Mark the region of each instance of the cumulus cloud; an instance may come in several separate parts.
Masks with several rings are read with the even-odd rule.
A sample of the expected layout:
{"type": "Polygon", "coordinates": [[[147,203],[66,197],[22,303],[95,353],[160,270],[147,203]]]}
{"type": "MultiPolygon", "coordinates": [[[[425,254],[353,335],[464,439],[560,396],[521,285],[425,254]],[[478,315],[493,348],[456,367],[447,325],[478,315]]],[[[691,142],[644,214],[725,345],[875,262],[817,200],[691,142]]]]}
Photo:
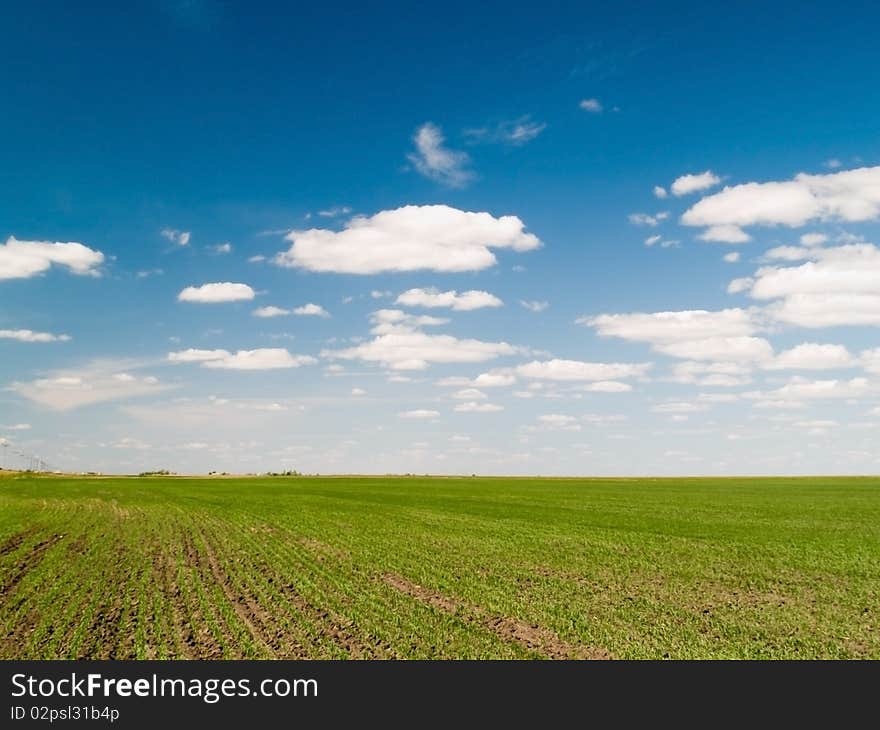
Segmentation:
{"type": "Polygon", "coordinates": [[[780,353],[771,360],[763,365],[764,369],[773,370],[793,369],[798,370],[818,370],[848,368],[857,365],[856,360],[843,345],[804,343],[795,347],[780,353]]]}
{"type": "Polygon", "coordinates": [[[682,223],[689,226],[711,227],[726,226],[768,226],[781,225],[798,228],[812,221],[830,222],[834,221],[857,222],[876,220],[880,215],[880,167],[866,167],[821,175],[798,174],[791,181],[753,182],[727,187],[718,192],[703,198],[682,215],[682,223]]]}
{"type": "Polygon", "coordinates": [[[265,370],[294,368],[318,362],[314,357],[302,355],[294,355],[284,348],[261,348],[252,350],[239,350],[234,353],[222,349],[214,350],[205,350],[191,349],[169,353],[167,358],[170,362],[181,363],[199,363],[201,367],[213,369],[248,370],[265,370]]]}
{"type": "Polygon", "coordinates": [[[811,248],[809,256],[811,260],[796,266],[769,266],[761,268],[755,273],[749,291],[751,298],[772,302],[767,308],[768,314],[778,321],[802,327],[815,328],[848,325],[880,325],[880,249],[870,244],[852,244],[829,248],[811,248]]]}
{"type": "Polygon", "coordinates": [[[407,306],[431,308],[449,308],[459,311],[467,311],[490,307],[499,307],[503,305],[502,300],[486,291],[476,290],[470,290],[459,293],[454,290],[442,292],[435,288],[423,289],[416,288],[405,291],[398,296],[395,303],[407,306]]]}
{"type": "Polygon", "coordinates": [[[44,343],[60,341],[67,341],[71,340],[71,336],[64,334],[59,335],[43,332],[38,332],[27,329],[18,329],[14,330],[6,329],[0,329],[0,339],[13,339],[21,342],[36,343],[44,343]]]}
{"type": "Polygon", "coordinates": [[[608,381],[643,376],[651,367],[651,363],[609,363],[589,362],[559,359],[552,359],[545,361],[534,361],[517,366],[514,370],[516,374],[522,377],[541,380],[562,381],[608,381]]]}
{"type": "Polygon", "coordinates": [[[861,353],[860,362],[862,366],[867,372],[880,375],[880,348],[874,348],[876,349],[866,350],[861,353]]]}
{"type": "Polygon", "coordinates": [[[736,263],[740,261],[741,256],[739,252],[731,252],[726,254],[722,258],[725,263],[736,263]]]}
{"type": "Polygon", "coordinates": [[[828,241],[828,236],[824,234],[815,232],[811,233],[807,233],[800,236],[799,240],[802,245],[808,247],[822,245],[828,241]]]}
{"type": "Polygon", "coordinates": [[[168,240],[180,246],[187,246],[190,241],[191,235],[189,231],[182,231],[174,229],[166,228],[160,231],[161,235],[168,240]]]}
{"type": "Polygon", "coordinates": [[[65,267],[72,273],[78,275],[99,276],[98,268],[104,261],[104,254],[77,242],[23,241],[10,236],[5,243],[0,245],[0,280],[9,279],[30,278],[46,272],[54,265],[65,267]]]}
{"type": "Polygon", "coordinates": [[[655,351],[674,357],[692,360],[711,360],[762,361],[772,356],[772,346],[764,339],[752,336],[758,328],[755,311],[733,308],[719,311],[691,310],[650,313],[608,314],[581,318],[576,321],[594,328],[600,336],[609,336],[650,344],[655,351]]]}
{"type": "Polygon", "coordinates": [[[291,314],[290,310],[271,305],[258,308],[252,312],[253,316],[261,318],[272,318],[282,316],[286,316],[291,314]]]}
{"type": "Polygon", "coordinates": [[[450,187],[464,187],[474,178],[474,174],[469,168],[471,159],[466,152],[448,149],[445,145],[445,138],[440,128],[429,121],[418,129],[413,139],[415,151],[406,156],[419,173],[430,179],[450,187]]]}
{"type": "Polygon", "coordinates": [[[799,403],[803,401],[834,399],[845,399],[860,398],[880,392],[880,388],[874,383],[863,377],[849,379],[813,380],[798,376],[792,378],[784,385],[776,389],[768,391],[756,391],[744,393],[743,397],[762,403],[783,404],[799,403]]]}
{"type": "Polygon", "coordinates": [[[682,175],[673,182],[670,188],[673,195],[679,197],[708,189],[717,185],[721,182],[721,178],[708,170],[702,173],[682,175]]]}
{"type": "Polygon", "coordinates": [[[765,361],[773,356],[773,348],[766,339],[755,337],[742,336],[738,337],[713,337],[695,340],[655,343],[652,348],[657,352],[681,359],[718,361],[724,359],[737,362],[756,362],[765,361]]]}
{"type": "Polygon", "coordinates": [[[168,353],[167,360],[176,363],[180,363],[203,362],[228,358],[230,355],[229,351],[221,349],[215,349],[211,350],[190,348],[185,350],[168,353]]]}
{"type": "Polygon", "coordinates": [[[748,363],[736,362],[716,362],[687,361],[674,364],[670,380],[684,384],[695,384],[708,387],[737,387],[745,385],[751,382],[752,365],[748,363]]]}
{"type": "Polygon", "coordinates": [[[660,199],[664,199],[668,197],[668,192],[664,187],[660,186],[654,186],[653,191],[654,196],[660,199]]]}
{"type": "Polygon", "coordinates": [[[330,313],[325,310],[322,306],[312,303],[307,303],[307,304],[297,307],[292,310],[292,314],[299,316],[316,316],[324,318],[330,318],[330,313]]]}
{"type": "Polygon", "coordinates": [[[178,295],[178,301],[198,303],[218,303],[253,300],[255,296],[254,290],[247,284],[227,282],[220,282],[216,283],[208,283],[201,286],[190,286],[183,289],[178,295]]]}
{"type": "Polygon", "coordinates": [[[502,369],[479,374],[477,377],[473,378],[454,376],[441,379],[435,382],[438,386],[453,387],[487,388],[500,387],[507,387],[516,383],[518,379],[507,369],[502,369]]]}
{"type": "Polygon", "coordinates": [[[450,335],[425,333],[421,328],[427,326],[434,326],[446,323],[446,319],[423,316],[417,317],[398,310],[379,310],[370,317],[374,325],[371,331],[376,336],[371,340],[346,349],[322,351],[321,355],[330,359],[357,359],[381,364],[394,370],[423,370],[433,363],[464,363],[483,362],[504,355],[513,355],[519,350],[506,342],[487,342],[474,339],[459,339],[450,335]]]}
{"type": "Polygon", "coordinates": [[[579,101],[579,107],[583,110],[592,113],[601,113],[604,109],[602,104],[597,98],[589,98],[579,101]]]}
{"type": "Polygon", "coordinates": [[[543,428],[550,430],[561,430],[580,431],[582,427],[576,417],[564,414],[544,414],[537,417],[539,425],[543,428]]]}
{"type": "Polygon", "coordinates": [[[227,254],[232,252],[232,246],[229,242],[225,242],[210,247],[212,251],[218,254],[227,254]]]}
{"type": "Polygon", "coordinates": [[[435,410],[425,409],[416,409],[414,410],[404,411],[399,413],[398,416],[405,419],[426,420],[430,420],[439,417],[439,412],[435,410]]]}
{"type": "Polygon", "coordinates": [[[503,406],[490,403],[482,403],[474,401],[470,401],[456,405],[453,410],[456,412],[467,413],[481,413],[498,412],[504,410],[503,406]]]}
{"type": "Polygon", "coordinates": [[[696,310],[670,311],[651,313],[607,314],[579,318],[576,323],[594,327],[599,335],[616,337],[632,341],[647,342],[651,344],[703,339],[722,336],[726,337],[749,336],[757,330],[754,312],[738,308],[731,308],[717,311],[696,310]]]}
{"type": "Polygon", "coordinates": [[[475,388],[467,388],[453,393],[451,397],[458,400],[485,400],[489,398],[485,393],[475,388]]]}
{"type": "Polygon", "coordinates": [[[586,392],[605,393],[621,393],[630,392],[634,389],[630,384],[617,381],[597,381],[580,387],[579,389],[586,392]]]}
{"type": "Polygon", "coordinates": [[[709,242],[729,243],[734,244],[745,243],[751,240],[751,236],[744,231],[740,227],[733,225],[720,225],[710,227],[698,236],[701,240],[709,242]]]}
{"type": "Polygon", "coordinates": [[[668,403],[657,404],[650,409],[654,412],[665,414],[688,414],[705,411],[709,406],[705,403],[679,402],[666,402],[668,403]]]}
{"type": "Polygon", "coordinates": [[[289,250],[278,254],[273,261],[279,266],[305,269],[313,271],[358,274],[375,274],[380,272],[430,270],[441,272],[477,271],[493,266],[497,261],[492,248],[507,248],[520,252],[539,248],[542,242],[533,234],[525,232],[523,222],[515,216],[495,217],[485,212],[467,212],[443,205],[411,206],[380,212],[370,217],[356,217],[349,221],[342,231],[315,229],[291,232],[286,237],[292,244],[289,250]]]}

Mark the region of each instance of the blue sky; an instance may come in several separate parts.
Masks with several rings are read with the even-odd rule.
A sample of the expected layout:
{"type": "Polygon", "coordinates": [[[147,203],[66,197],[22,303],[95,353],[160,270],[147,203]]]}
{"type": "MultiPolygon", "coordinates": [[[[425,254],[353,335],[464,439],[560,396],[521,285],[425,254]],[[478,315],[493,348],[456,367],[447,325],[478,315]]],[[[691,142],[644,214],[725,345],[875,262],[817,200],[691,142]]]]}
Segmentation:
{"type": "Polygon", "coordinates": [[[344,3],[314,7],[189,0],[124,5],[36,3],[0,8],[5,33],[0,133],[0,437],[65,469],[239,471],[601,474],[876,473],[880,408],[880,248],[880,147],[876,39],[880,10],[819,3],[741,4],[723,11],[694,3],[544,4],[511,12],[510,5],[446,3],[442,8],[344,3]]]}

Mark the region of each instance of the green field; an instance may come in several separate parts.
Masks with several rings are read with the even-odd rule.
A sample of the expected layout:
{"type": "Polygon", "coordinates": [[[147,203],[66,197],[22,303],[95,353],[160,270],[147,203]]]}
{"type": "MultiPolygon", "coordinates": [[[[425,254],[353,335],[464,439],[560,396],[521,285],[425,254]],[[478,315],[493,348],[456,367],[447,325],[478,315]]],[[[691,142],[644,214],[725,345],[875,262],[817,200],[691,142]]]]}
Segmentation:
{"type": "Polygon", "coordinates": [[[370,477],[178,478],[107,478],[7,475],[0,478],[0,652],[2,658],[866,658],[880,659],[880,478],[733,479],[559,479],[370,477]]]}

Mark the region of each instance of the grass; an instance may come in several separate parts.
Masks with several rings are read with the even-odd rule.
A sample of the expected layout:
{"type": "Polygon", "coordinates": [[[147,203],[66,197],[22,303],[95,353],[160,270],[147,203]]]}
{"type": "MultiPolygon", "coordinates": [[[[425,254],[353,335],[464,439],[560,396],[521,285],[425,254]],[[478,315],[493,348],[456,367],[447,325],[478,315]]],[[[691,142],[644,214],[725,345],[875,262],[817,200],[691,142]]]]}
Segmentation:
{"type": "Polygon", "coordinates": [[[0,658],[566,658],[880,658],[880,478],[714,479],[306,478],[116,478],[9,475],[0,478],[0,658]]]}

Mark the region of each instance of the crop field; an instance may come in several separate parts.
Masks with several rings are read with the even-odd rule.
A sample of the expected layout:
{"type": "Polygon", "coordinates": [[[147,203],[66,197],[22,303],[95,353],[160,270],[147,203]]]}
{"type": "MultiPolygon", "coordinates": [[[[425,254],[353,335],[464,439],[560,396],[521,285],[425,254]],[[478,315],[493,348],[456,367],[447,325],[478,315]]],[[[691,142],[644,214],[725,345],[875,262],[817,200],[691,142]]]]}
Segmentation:
{"type": "Polygon", "coordinates": [[[185,478],[181,477],[69,477],[6,474],[0,478],[0,658],[356,658],[880,658],[880,478],[739,479],[601,479],[354,477],[185,478]]]}

